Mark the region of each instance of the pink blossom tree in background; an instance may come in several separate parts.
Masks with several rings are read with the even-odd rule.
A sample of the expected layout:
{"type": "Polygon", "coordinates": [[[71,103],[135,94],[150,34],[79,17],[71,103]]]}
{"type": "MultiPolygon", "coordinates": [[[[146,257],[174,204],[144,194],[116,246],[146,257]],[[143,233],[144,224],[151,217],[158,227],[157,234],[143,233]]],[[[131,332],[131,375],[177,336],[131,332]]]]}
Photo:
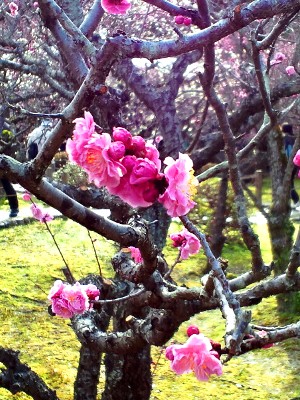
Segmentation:
{"type": "MultiPolygon", "coordinates": [[[[7,144],[0,144],[0,175],[19,183],[30,193],[81,225],[118,244],[119,250],[111,260],[115,275],[110,281],[99,275],[90,275],[75,283],[71,274],[65,271],[65,282],[57,279],[49,290],[50,312],[57,317],[68,318],[81,346],[77,378],[74,387],[74,400],[96,400],[102,355],[105,355],[106,379],[102,399],[149,399],[151,393],[150,346],[165,346],[183,322],[198,313],[219,308],[224,318],[224,342],[219,344],[206,337],[196,327],[190,327],[186,343],[168,345],[165,354],[173,371],[178,374],[193,372],[199,380],[207,381],[211,375],[221,375],[223,362],[248,351],[299,336],[299,322],[279,329],[257,330],[251,321],[251,312],[245,308],[273,295],[287,296],[298,292],[300,287],[298,241],[293,245],[293,226],[290,219],[290,190],[294,156],[300,145],[298,137],[290,159],[285,159],[280,124],[287,119],[297,127],[298,95],[300,91],[299,64],[299,0],[216,1],[200,0],[185,3],[154,0],[135,2],[124,0],[47,0],[11,2],[4,0],[0,6],[0,96],[0,127],[3,131],[7,123],[15,131],[14,142],[17,151],[8,153],[7,144]],[[251,258],[250,270],[233,279],[227,279],[221,260],[227,205],[228,182],[230,182],[240,235],[251,258]],[[177,262],[181,262],[201,250],[208,261],[208,276],[198,288],[180,287],[172,278],[173,266],[168,265],[163,254],[171,218],[178,218],[183,229],[170,238],[179,251],[177,262]],[[217,177],[220,182],[209,239],[188,215],[196,207],[197,184],[217,177]],[[44,174],[64,142],[70,163],[75,164],[87,173],[88,190],[46,179],[44,174]],[[249,220],[245,191],[268,220],[274,263],[265,264],[258,239],[249,220]],[[264,161],[271,177],[272,203],[268,211],[243,184],[242,175],[262,166],[264,161]],[[45,117],[54,121],[51,133],[34,159],[26,161],[24,149],[27,136],[45,117]],[[92,212],[91,207],[111,209],[111,217],[107,218],[92,212]]],[[[36,399],[58,399],[57,395],[36,374],[21,363],[13,350],[1,349],[0,360],[6,367],[0,375],[0,385],[13,393],[23,391],[36,399]],[[18,377],[25,368],[30,384],[18,377]]],[[[32,204],[35,218],[46,224],[51,217],[32,204]]]]}

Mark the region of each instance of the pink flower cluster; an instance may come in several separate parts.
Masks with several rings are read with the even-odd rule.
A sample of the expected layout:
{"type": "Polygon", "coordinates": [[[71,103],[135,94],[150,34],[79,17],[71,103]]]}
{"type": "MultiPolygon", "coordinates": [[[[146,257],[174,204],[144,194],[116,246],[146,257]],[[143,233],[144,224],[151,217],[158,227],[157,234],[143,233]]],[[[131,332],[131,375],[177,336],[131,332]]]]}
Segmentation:
{"type": "Polygon", "coordinates": [[[85,112],[84,118],[75,119],[75,127],[72,138],[67,141],[66,148],[70,161],[74,162],[80,166],[87,172],[89,180],[99,187],[105,186],[110,193],[118,196],[133,207],[148,207],[158,200],[164,205],[170,215],[174,217],[186,214],[195,204],[191,198],[195,191],[192,186],[198,183],[192,172],[192,161],[188,155],[180,154],[176,161],[169,157],[164,161],[167,165],[164,174],[160,172],[161,164],[157,148],[152,144],[148,143],[140,136],[132,136],[130,132],[121,127],[113,128],[112,138],[108,133],[97,134],[93,117],[89,112],[85,112]]]}
{"type": "Polygon", "coordinates": [[[175,17],[175,23],[180,25],[183,24],[187,26],[191,25],[192,23],[192,19],[190,17],[186,17],[182,15],[179,15],[175,17]]]}
{"type": "Polygon", "coordinates": [[[210,340],[200,333],[196,333],[198,328],[194,326],[190,330],[190,336],[184,345],[174,344],[167,347],[165,352],[166,358],[171,361],[171,368],[176,374],[180,375],[184,373],[194,372],[198,380],[207,382],[211,374],[222,375],[222,366],[219,354],[213,347],[210,340]]]}
{"type": "Polygon", "coordinates": [[[99,299],[100,292],[95,285],[91,284],[86,285],[82,285],[77,282],[73,285],[65,284],[60,280],[56,280],[54,284],[49,293],[48,298],[52,305],[52,312],[57,315],[63,318],[70,318],[77,314],[81,314],[86,311],[90,309],[93,305],[91,301],[99,299]]]}
{"type": "Polygon", "coordinates": [[[22,197],[24,201],[30,201],[33,203],[30,205],[30,209],[34,218],[38,220],[43,223],[53,220],[53,216],[52,216],[47,212],[43,211],[38,205],[33,202],[31,198],[31,194],[29,192],[25,192],[22,197]]]}
{"type": "Polygon", "coordinates": [[[171,234],[170,237],[173,242],[173,246],[176,247],[180,248],[180,255],[181,259],[187,259],[190,255],[198,253],[201,247],[201,245],[199,239],[185,228],[180,232],[178,233],[171,234]]]}
{"type": "Polygon", "coordinates": [[[160,196],[158,200],[167,209],[167,213],[172,217],[176,217],[184,215],[193,208],[196,203],[192,199],[196,192],[196,187],[198,182],[193,173],[193,163],[190,157],[186,154],[179,153],[179,158],[176,160],[168,156],[164,161],[167,166],[164,172],[168,185],[168,186],[164,193],[160,196]]]}
{"type": "Polygon", "coordinates": [[[131,246],[128,247],[128,248],[130,251],[131,255],[135,262],[136,263],[141,263],[143,262],[143,258],[142,258],[140,250],[138,248],[131,246]]]}
{"type": "Polygon", "coordinates": [[[126,14],[129,9],[131,8],[131,4],[130,1],[126,0],[102,0],[101,3],[101,4],[103,8],[107,13],[114,14],[126,14]]]}
{"type": "Polygon", "coordinates": [[[294,66],[291,65],[286,67],[286,72],[288,76],[292,76],[292,75],[296,74],[296,70],[295,70],[294,66]]]}
{"type": "Polygon", "coordinates": [[[53,216],[48,213],[44,211],[39,207],[35,204],[33,202],[30,207],[33,217],[38,220],[42,223],[48,222],[52,220],[53,220],[53,216]]]}
{"type": "MultiPolygon", "coordinates": [[[[300,167],[300,150],[298,150],[293,159],[293,163],[297,166],[300,167]]],[[[299,169],[298,176],[299,178],[300,176],[300,171],[299,169]]]]}
{"type": "Polygon", "coordinates": [[[18,11],[19,9],[18,4],[17,4],[14,2],[10,2],[9,5],[10,12],[13,17],[17,16],[18,15],[18,11]]]}
{"type": "Polygon", "coordinates": [[[270,64],[271,66],[282,63],[282,62],[286,60],[286,56],[282,52],[278,52],[278,54],[277,52],[272,60],[271,60],[270,64]]]}
{"type": "Polygon", "coordinates": [[[159,154],[155,146],[147,143],[142,137],[138,136],[133,137],[126,129],[119,127],[113,129],[113,140],[108,133],[99,134],[95,132],[95,124],[92,116],[89,112],[85,112],[85,118],[77,118],[74,122],[76,123],[74,132],[73,139],[68,139],[66,146],[66,150],[69,155],[70,160],[81,166],[88,174],[89,180],[94,182],[97,187],[105,186],[111,194],[117,195],[133,207],[139,206],[144,207],[150,206],[159,197],[159,182],[163,182],[163,174],[159,173],[161,165],[159,158],[159,154]]]}

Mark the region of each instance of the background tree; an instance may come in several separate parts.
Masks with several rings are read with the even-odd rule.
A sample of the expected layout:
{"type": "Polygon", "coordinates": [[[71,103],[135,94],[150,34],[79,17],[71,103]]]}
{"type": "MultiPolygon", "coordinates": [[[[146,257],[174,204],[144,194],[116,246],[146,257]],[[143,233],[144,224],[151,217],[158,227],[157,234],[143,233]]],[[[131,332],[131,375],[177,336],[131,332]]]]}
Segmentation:
{"type": "MultiPolygon", "coordinates": [[[[140,249],[143,263],[135,263],[125,251],[119,251],[111,261],[114,269],[113,286],[100,276],[82,278],[81,284],[93,283],[100,290],[101,299],[94,309],[72,318],[72,326],[81,344],[79,367],[75,387],[74,399],[95,399],[102,353],[105,353],[106,384],[102,399],[148,399],[151,391],[150,346],[162,346],[171,338],[182,322],[202,311],[220,307],[226,322],[223,352],[229,358],[251,349],[299,335],[299,324],[268,332],[266,337],[248,341],[246,336],[253,332],[250,312],[241,308],[259,301],[266,296],[299,291],[297,243],[292,251],[289,196],[292,159],[286,168],[278,126],[284,120],[294,121],[298,111],[299,75],[299,0],[263,0],[240,2],[199,1],[185,6],[156,0],[133,3],[127,15],[114,15],[104,12],[100,1],[41,0],[31,3],[19,0],[18,4],[4,1],[0,10],[0,83],[1,102],[10,113],[8,118],[12,127],[22,134],[23,142],[42,117],[52,118],[56,123],[51,134],[34,160],[25,163],[24,157],[0,156],[0,174],[19,183],[38,198],[90,230],[118,243],[121,249],[133,246],[140,249]],[[111,133],[114,127],[121,126],[158,144],[161,159],[170,156],[177,159],[179,152],[191,155],[199,182],[221,175],[219,200],[225,200],[227,173],[233,193],[236,215],[242,239],[251,255],[251,269],[247,273],[228,281],[223,271],[221,263],[212,252],[204,235],[184,216],[179,216],[183,225],[199,239],[210,266],[209,277],[204,287],[192,289],[177,286],[171,279],[169,267],[164,260],[162,253],[170,221],[165,209],[157,202],[151,208],[134,210],[102,189],[95,194],[95,187],[83,194],[82,189],[53,184],[42,178],[61,145],[72,136],[75,118],[82,117],[89,110],[102,130],[111,133]],[[259,241],[249,222],[241,177],[242,171],[253,172],[249,167],[257,164],[257,152],[266,142],[273,193],[272,207],[268,217],[278,278],[271,277],[273,265],[266,265],[261,254],[259,241]],[[87,207],[94,203],[99,207],[111,208],[113,220],[97,215],[87,207]],[[287,75],[286,66],[294,66],[294,74],[287,75]],[[114,332],[106,332],[110,322],[114,332]],[[280,58],[283,46],[286,54],[280,58]],[[242,293],[235,293],[240,289],[247,289],[242,293]]],[[[56,398],[54,393],[29,370],[30,384],[13,381],[19,376],[10,374],[24,368],[14,352],[3,350],[1,358],[7,369],[1,376],[1,385],[14,392],[23,390],[35,398],[56,398]]],[[[225,203],[220,203],[212,233],[217,242],[224,228],[225,203]]],[[[113,6],[129,8],[125,0],[103,2],[103,7],[109,10],[113,6]]],[[[72,275],[66,273],[66,279],[72,284],[72,275]]],[[[217,257],[222,252],[216,243],[217,257]]]]}

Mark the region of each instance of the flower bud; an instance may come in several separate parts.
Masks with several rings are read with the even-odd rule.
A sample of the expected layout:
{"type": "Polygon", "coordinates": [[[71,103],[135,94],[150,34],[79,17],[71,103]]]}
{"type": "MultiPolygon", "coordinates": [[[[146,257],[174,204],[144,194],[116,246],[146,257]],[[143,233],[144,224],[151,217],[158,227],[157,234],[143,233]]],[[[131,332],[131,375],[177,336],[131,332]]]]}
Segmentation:
{"type": "Polygon", "coordinates": [[[178,24],[182,24],[184,23],[184,19],[185,17],[181,15],[179,15],[175,17],[175,23],[178,24]]]}
{"type": "Polygon", "coordinates": [[[184,17],[184,19],[183,24],[187,26],[191,25],[192,23],[192,19],[189,17],[184,17]]]}
{"type": "Polygon", "coordinates": [[[125,154],[125,146],[123,142],[119,141],[112,142],[108,150],[108,154],[110,157],[112,159],[116,161],[121,159],[125,154]]]}
{"type": "Polygon", "coordinates": [[[190,325],[187,329],[187,331],[186,332],[189,337],[194,334],[199,334],[200,332],[200,331],[196,325],[190,325]]]}

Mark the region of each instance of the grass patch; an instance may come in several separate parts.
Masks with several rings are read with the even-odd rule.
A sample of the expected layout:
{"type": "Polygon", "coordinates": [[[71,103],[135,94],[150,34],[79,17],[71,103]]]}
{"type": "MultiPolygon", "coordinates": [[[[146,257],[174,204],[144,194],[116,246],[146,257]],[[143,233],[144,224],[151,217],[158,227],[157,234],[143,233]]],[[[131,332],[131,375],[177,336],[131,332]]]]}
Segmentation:
{"type": "MultiPolygon", "coordinates": [[[[49,316],[47,309],[48,305],[47,296],[54,279],[64,279],[61,270],[63,264],[58,252],[43,224],[35,223],[0,230],[1,263],[0,268],[2,305],[0,309],[0,316],[2,323],[0,327],[1,345],[21,351],[21,360],[28,363],[57,393],[61,400],[71,400],[73,392],[73,385],[76,374],[79,344],[67,320],[49,316]]],[[[233,359],[224,368],[223,376],[213,379],[208,383],[198,382],[193,375],[177,376],[169,369],[169,362],[161,353],[163,349],[153,348],[152,353],[153,361],[157,363],[151,400],[164,400],[180,396],[187,400],[201,399],[206,400],[221,399],[254,400],[290,399],[300,396],[300,378],[299,369],[300,351],[297,338],[267,349],[259,350],[233,359]]],[[[86,229],[69,220],[59,219],[51,222],[50,226],[75,277],[79,279],[89,273],[98,273],[98,268],[86,229]]],[[[218,310],[210,312],[204,312],[192,318],[180,327],[173,340],[180,342],[186,341],[186,328],[191,323],[196,324],[204,334],[221,342],[224,331],[224,321],[218,310]]],[[[173,275],[180,285],[197,286],[206,264],[206,259],[201,252],[176,266],[173,275]]],[[[251,262],[249,253],[240,243],[232,245],[226,244],[223,257],[229,259],[229,273],[236,274],[249,270],[251,262]]],[[[277,314],[275,300],[270,298],[253,308],[253,320],[258,324],[273,325],[281,322],[277,314]]],[[[102,269],[106,278],[114,275],[109,261],[116,250],[114,244],[92,233],[102,269]]],[[[169,239],[164,252],[166,258],[171,265],[177,256],[177,249],[173,248],[169,239]]],[[[23,394],[13,396],[6,390],[0,388],[0,400],[16,399],[26,400],[30,398],[23,394]]],[[[257,233],[263,233],[261,240],[264,246],[267,242],[265,233],[260,226],[257,233]]],[[[172,223],[171,232],[179,231],[183,228],[177,223],[172,223]]],[[[103,377],[99,388],[103,386],[103,377]]]]}

